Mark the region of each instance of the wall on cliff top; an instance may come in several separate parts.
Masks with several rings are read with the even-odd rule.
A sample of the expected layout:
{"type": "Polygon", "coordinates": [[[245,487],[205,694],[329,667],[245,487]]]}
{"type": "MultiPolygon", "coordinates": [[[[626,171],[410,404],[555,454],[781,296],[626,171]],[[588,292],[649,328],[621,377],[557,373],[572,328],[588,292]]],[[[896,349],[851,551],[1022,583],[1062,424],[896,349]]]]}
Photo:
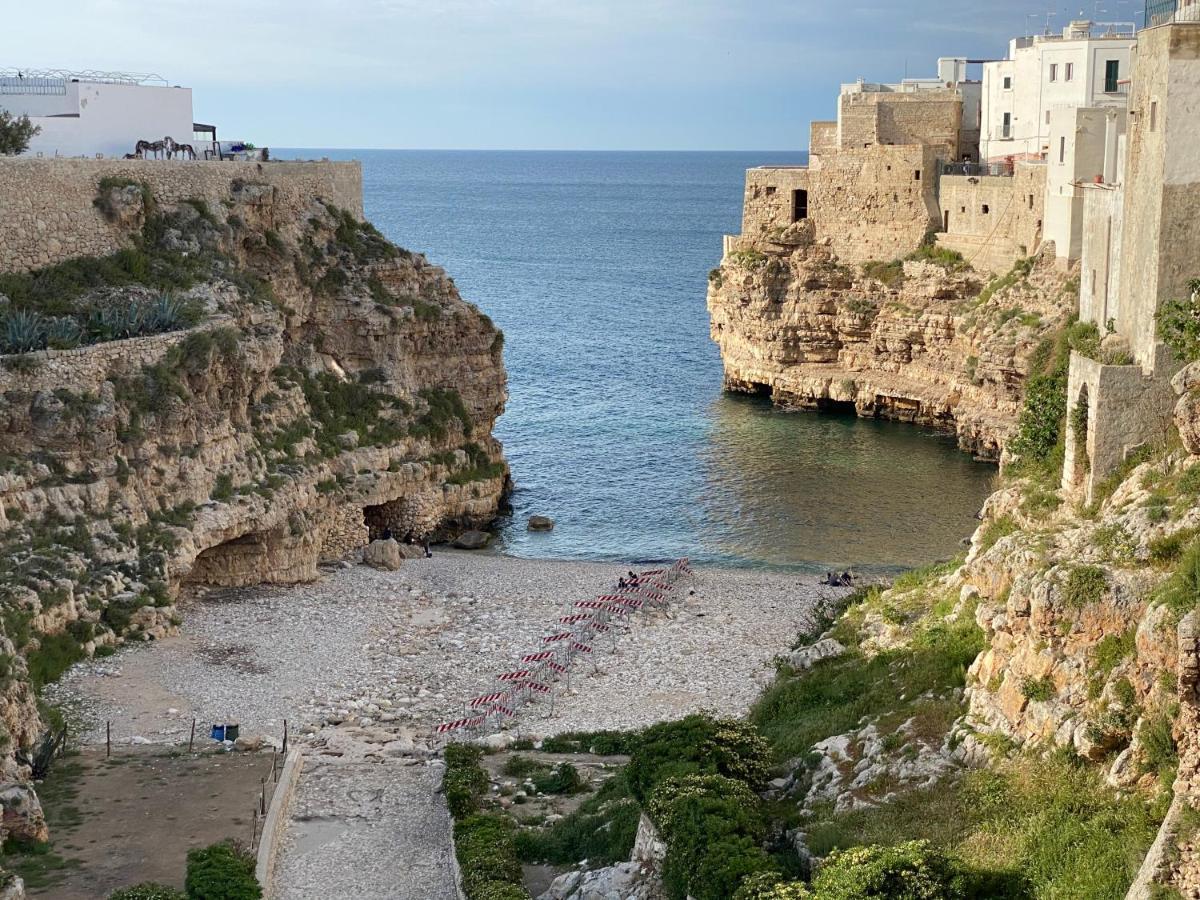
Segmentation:
{"type": "Polygon", "coordinates": [[[101,179],[128,179],[147,184],[159,203],[170,204],[193,198],[217,205],[228,198],[232,179],[269,184],[290,203],[319,198],[361,218],[363,214],[361,166],[358,162],[276,162],[262,163],[223,161],[51,159],[0,157],[0,221],[4,221],[4,236],[0,243],[0,271],[27,271],[76,257],[104,255],[118,250],[128,239],[119,226],[109,223],[94,205],[101,179]]]}

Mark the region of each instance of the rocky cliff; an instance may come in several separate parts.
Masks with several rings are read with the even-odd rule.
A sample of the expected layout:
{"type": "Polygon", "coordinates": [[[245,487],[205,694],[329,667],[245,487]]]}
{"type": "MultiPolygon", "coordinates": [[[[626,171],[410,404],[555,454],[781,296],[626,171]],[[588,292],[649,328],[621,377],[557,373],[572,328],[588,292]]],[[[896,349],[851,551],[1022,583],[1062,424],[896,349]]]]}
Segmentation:
{"type": "MultiPolygon", "coordinates": [[[[219,205],[203,201],[160,204],[148,186],[123,178],[99,181],[94,210],[119,237],[123,248],[111,256],[73,260],[29,273],[0,275],[4,356],[0,358],[0,540],[3,544],[0,720],[4,777],[20,780],[29,770],[15,761],[45,729],[35,690],[76,659],[109,652],[120,640],[160,638],[178,625],[174,599],[187,582],[227,585],[311,580],[321,562],[340,559],[383,533],[419,539],[445,537],[494,519],[509,474],[491,430],[507,399],[501,333],[459,294],[445,271],[389,243],[369,224],[317,197],[286,194],[270,184],[233,178],[219,205]]],[[[34,834],[39,828],[6,816],[6,825],[34,834]]]]}
{"type": "Polygon", "coordinates": [[[722,351],[727,389],[768,394],[778,405],[803,409],[851,406],[860,415],[898,419],[954,431],[962,447],[984,458],[997,459],[1017,420],[1026,376],[1038,345],[1070,316],[1076,301],[1072,275],[1054,266],[1052,250],[1020,263],[1004,277],[988,281],[953,252],[925,247],[905,259],[844,266],[826,242],[814,241],[811,223],[802,222],[766,235],[737,237],[709,280],[708,299],[712,335],[722,351]]]}

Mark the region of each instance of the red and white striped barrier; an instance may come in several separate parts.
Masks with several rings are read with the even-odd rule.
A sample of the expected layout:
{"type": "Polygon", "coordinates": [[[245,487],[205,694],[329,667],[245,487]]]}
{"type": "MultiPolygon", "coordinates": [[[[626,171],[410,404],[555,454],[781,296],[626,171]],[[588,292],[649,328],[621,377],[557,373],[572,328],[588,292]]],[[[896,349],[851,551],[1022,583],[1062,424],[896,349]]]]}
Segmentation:
{"type": "Polygon", "coordinates": [[[535,702],[535,695],[550,697],[550,715],[554,712],[554,684],[558,676],[567,676],[568,687],[571,666],[576,656],[594,654],[592,642],[596,634],[604,634],[613,631],[608,617],[624,619],[646,606],[646,600],[656,607],[665,608],[669,601],[668,595],[680,579],[693,575],[689,558],[683,557],[667,568],[645,570],[621,584],[616,593],[602,595],[595,599],[575,601],[557,617],[557,625],[571,628],[542,636],[541,645],[561,645],[559,649],[543,649],[519,656],[521,663],[536,664],[533,669],[524,669],[498,674],[496,680],[506,685],[506,689],[483,694],[469,701],[469,708],[478,710],[486,706],[487,712],[443,723],[435,727],[438,735],[486,727],[490,720],[492,728],[500,727],[502,720],[515,718],[524,705],[535,702]]]}

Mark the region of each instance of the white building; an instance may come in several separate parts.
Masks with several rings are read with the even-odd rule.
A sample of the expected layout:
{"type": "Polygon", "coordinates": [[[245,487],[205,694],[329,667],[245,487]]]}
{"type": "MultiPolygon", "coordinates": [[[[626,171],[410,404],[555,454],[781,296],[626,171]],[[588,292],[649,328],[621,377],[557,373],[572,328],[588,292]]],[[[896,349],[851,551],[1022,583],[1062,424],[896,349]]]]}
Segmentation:
{"type": "Polygon", "coordinates": [[[1052,159],[1055,151],[1051,139],[1051,112],[1060,109],[1126,107],[1136,30],[1132,24],[1097,25],[1088,21],[1073,21],[1061,34],[1017,38],[1011,41],[1007,59],[983,64],[981,158],[988,162],[1004,162],[1028,159],[1052,159]]]}
{"type": "Polygon", "coordinates": [[[157,141],[169,136],[181,143],[193,144],[193,113],[191,88],[171,87],[155,76],[135,76],[112,73],[83,73],[0,70],[0,107],[16,116],[27,115],[42,131],[31,140],[28,155],[59,156],[120,157],[133,152],[138,140],[157,141]]]}

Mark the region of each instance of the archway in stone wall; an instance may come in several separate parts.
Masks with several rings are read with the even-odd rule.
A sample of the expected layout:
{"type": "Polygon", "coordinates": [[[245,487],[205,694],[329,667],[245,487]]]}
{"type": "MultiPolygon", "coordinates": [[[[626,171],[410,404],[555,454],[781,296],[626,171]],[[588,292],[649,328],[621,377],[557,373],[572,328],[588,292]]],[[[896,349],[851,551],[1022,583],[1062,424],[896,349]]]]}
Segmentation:
{"type": "Polygon", "coordinates": [[[1091,462],[1088,445],[1090,422],[1089,388],[1085,383],[1081,387],[1071,412],[1069,426],[1071,430],[1074,445],[1072,482],[1077,485],[1084,483],[1091,468],[1091,462]]]}
{"type": "Polygon", "coordinates": [[[400,540],[404,540],[408,538],[402,500],[395,500],[382,504],[365,507],[363,511],[363,519],[368,531],[370,541],[378,540],[390,537],[400,540]]]}

